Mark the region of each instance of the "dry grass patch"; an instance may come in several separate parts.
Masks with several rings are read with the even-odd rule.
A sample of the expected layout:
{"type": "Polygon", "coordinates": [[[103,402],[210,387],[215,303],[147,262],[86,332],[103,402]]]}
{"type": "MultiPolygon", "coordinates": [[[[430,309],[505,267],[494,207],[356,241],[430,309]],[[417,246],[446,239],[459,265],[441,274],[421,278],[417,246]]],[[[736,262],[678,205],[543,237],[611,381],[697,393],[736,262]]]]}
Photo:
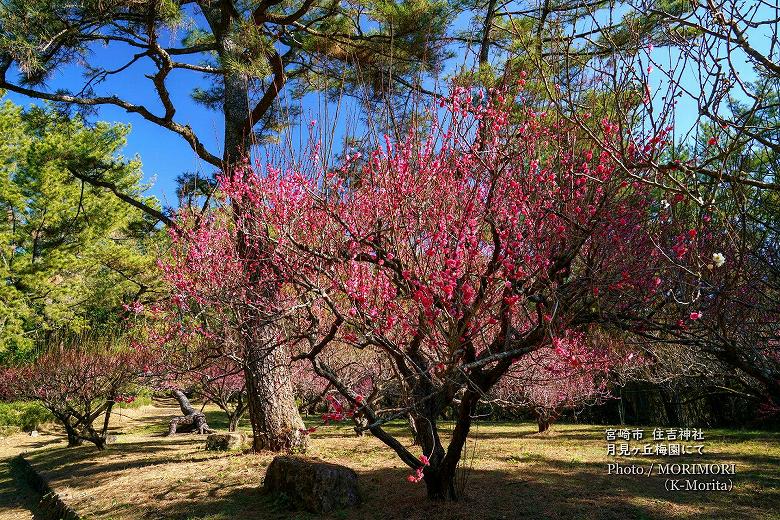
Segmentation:
{"type": "MultiPolygon", "coordinates": [[[[537,435],[532,424],[494,423],[477,425],[464,463],[467,497],[456,504],[431,504],[426,500],[424,485],[406,482],[408,471],[386,447],[370,436],[356,437],[350,427],[325,427],[312,434],[313,455],[354,468],[360,476],[365,503],[358,508],[329,516],[338,519],[401,519],[405,518],[492,519],[538,518],[565,519],[714,518],[776,518],[780,505],[780,435],[767,433],[718,431],[707,432],[706,454],[697,461],[738,464],[733,492],[669,493],[663,488],[663,476],[641,477],[607,475],[606,464],[614,460],[606,456],[603,426],[558,425],[549,435],[537,435]]],[[[122,430],[119,443],[100,453],[91,446],[76,448],[55,447],[35,452],[30,458],[67,502],[88,518],[147,519],[261,519],[316,518],[304,512],[290,512],[284,498],[263,496],[259,487],[272,454],[249,455],[205,452],[205,437],[186,434],[171,438],[161,437],[168,419],[177,412],[169,405],[134,409],[114,425],[122,430]]],[[[207,409],[211,424],[218,420],[213,410],[207,409]]],[[[405,434],[404,425],[395,425],[395,433],[405,434]]]]}
{"type": "Polygon", "coordinates": [[[19,520],[32,519],[34,513],[38,512],[37,504],[40,497],[21,477],[19,468],[15,466],[14,458],[21,453],[44,449],[62,444],[62,437],[41,432],[41,436],[33,437],[25,433],[17,433],[5,436],[0,436],[0,520],[19,520]]]}

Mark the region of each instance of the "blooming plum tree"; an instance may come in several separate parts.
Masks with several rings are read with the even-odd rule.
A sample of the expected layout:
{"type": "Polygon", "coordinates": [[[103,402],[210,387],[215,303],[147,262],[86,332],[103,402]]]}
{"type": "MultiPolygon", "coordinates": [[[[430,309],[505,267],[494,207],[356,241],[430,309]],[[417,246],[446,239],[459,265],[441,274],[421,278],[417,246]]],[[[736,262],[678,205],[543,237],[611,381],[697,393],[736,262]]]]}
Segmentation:
{"type": "Polygon", "coordinates": [[[233,432],[237,430],[240,421],[246,410],[246,385],[244,373],[242,367],[229,357],[222,357],[213,361],[201,369],[197,370],[191,370],[188,378],[199,394],[219,407],[225,414],[228,420],[228,431],[233,432]]]}
{"type": "MultiPolygon", "coordinates": [[[[376,352],[356,349],[339,349],[322,353],[323,357],[330,366],[339,373],[342,383],[352,391],[362,403],[378,409],[387,409],[397,406],[398,390],[396,381],[392,374],[392,367],[380,356],[376,352]]],[[[323,417],[324,422],[351,419],[355,424],[355,432],[362,437],[368,426],[365,416],[352,410],[345,409],[338,397],[333,395],[339,393],[326,378],[318,375],[306,358],[308,352],[304,351],[292,358],[296,361],[293,382],[296,392],[296,396],[300,398],[303,404],[310,407],[322,402],[326,405],[327,410],[323,417]]]]}
{"type": "MultiPolygon", "coordinates": [[[[423,480],[432,499],[457,499],[454,476],[473,420],[475,408],[510,371],[528,371],[526,358],[575,336],[591,324],[641,331],[648,315],[669,299],[659,287],[659,272],[672,281],[678,265],[668,262],[664,246],[670,240],[655,207],[653,190],[658,173],[652,167],[654,157],[664,148],[667,129],[644,140],[624,133],[620,124],[605,119],[593,125],[598,131],[584,134],[571,121],[528,109],[521,90],[499,89],[488,93],[459,88],[428,111],[427,126],[411,130],[405,139],[395,143],[389,138],[366,157],[350,152],[338,168],[324,168],[316,140],[301,160],[277,159],[221,177],[220,189],[227,198],[226,210],[242,215],[240,227],[253,253],[244,256],[223,249],[221,236],[234,232],[216,217],[190,239],[187,264],[233,292],[218,302],[228,308],[235,299],[261,309],[273,309],[274,323],[288,323],[267,339],[296,352],[295,359],[310,361],[312,369],[342,396],[331,414],[365,418],[365,428],[391,448],[414,470],[413,480],[423,480]],[[350,359],[349,351],[369,354],[383,360],[383,376],[394,382],[377,386],[396,395],[394,407],[376,394],[370,399],[355,387],[348,370],[332,361],[350,359]],[[410,415],[421,454],[415,455],[382,426],[388,421],[410,415]],[[456,422],[447,445],[439,435],[438,420],[451,409],[456,422]],[[234,264],[241,264],[253,281],[235,280],[234,264]],[[248,286],[265,289],[246,292],[248,286]]],[[[174,276],[174,284],[200,305],[212,304],[190,276],[174,276]]],[[[563,356],[560,361],[574,366],[575,359],[563,356]]]]}
{"type": "MultiPolygon", "coordinates": [[[[230,348],[236,346],[228,341],[215,341],[215,336],[201,327],[196,327],[200,334],[187,330],[187,322],[181,311],[185,303],[179,294],[165,305],[154,305],[147,315],[151,319],[143,323],[154,326],[143,329],[147,334],[147,340],[154,346],[154,367],[145,378],[156,387],[166,390],[175,391],[184,388],[217,405],[226,415],[229,431],[235,431],[247,408],[246,380],[241,358],[230,348]]],[[[183,414],[189,415],[186,409],[192,408],[180,403],[183,414]]],[[[136,308],[136,313],[144,310],[136,308]]]]}
{"type": "MultiPolygon", "coordinates": [[[[764,219],[750,216],[748,207],[760,206],[759,201],[748,204],[733,200],[714,188],[709,191],[702,189],[701,201],[668,196],[659,207],[658,216],[664,237],[658,244],[665,257],[665,267],[658,272],[657,284],[668,304],[645,323],[645,327],[634,332],[646,339],[679,345],[686,354],[693,352],[698,356],[698,363],[707,366],[711,372],[727,371],[732,381],[738,381],[755,400],[766,401],[768,410],[780,403],[780,357],[778,353],[778,323],[780,312],[777,295],[780,284],[776,227],[769,223],[771,214],[764,219]]],[[[753,193],[757,201],[771,197],[753,193]]]]}
{"type": "Polygon", "coordinates": [[[301,409],[302,413],[311,414],[315,413],[316,408],[323,402],[330,388],[329,382],[325,379],[317,375],[311,368],[309,362],[298,362],[293,364],[292,379],[294,393],[301,409]]]}
{"type": "Polygon", "coordinates": [[[586,333],[570,333],[563,337],[554,339],[549,348],[540,349],[525,356],[512,365],[490,393],[490,400],[497,405],[530,411],[536,416],[540,433],[548,430],[564,411],[580,409],[600,402],[611,397],[610,383],[613,372],[617,372],[622,377],[640,364],[640,357],[633,352],[625,353],[610,343],[592,344],[586,333]]]}
{"type": "Polygon", "coordinates": [[[223,210],[195,220],[182,213],[179,227],[171,232],[172,247],[169,255],[159,263],[171,292],[171,297],[144,311],[153,325],[144,329],[145,341],[157,347],[161,357],[191,384],[194,376],[202,390],[227,405],[225,392],[235,394],[238,385],[246,385],[246,402],[242,397],[230,414],[236,425],[244,407],[248,409],[253,430],[253,446],[255,450],[279,451],[306,448],[305,426],[296,408],[291,380],[290,340],[282,328],[287,315],[293,309],[296,295],[282,292],[282,281],[271,261],[274,254],[271,240],[246,233],[245,224],[261,234],[263,227],[239,221],[229,206],[223,210]],[[223,374],[215,378],[215,371],[223,374]]]}
{"type": "Polygon", "coordinates": [[[93,352],[70,348],[61,350],[53,349],[44,353],[32,362],[24,365],[6,368],[0,372],[0,394],[5,399],[17,400],[21,399],[38,401],[47,408],[66,430],[69,446],[79,446],[85,440],[93,443],[100,449],[104,449],[112,408],[116,402],[128,402],[133,399],[131,385],[144,371],[144,355],[134,351],[112,352],[93,352]],[[102,420],[97,427],[95,424],[102,416],[102,420]]]}
{"type": "MultiPolygon", "coordinates": [[[[432,499],[457,499],[454,477],[477,405],[505,375],[528,356],[549,347],[595,323],[637,329],[660,295],[656,278],[664,258],[657,245],[660,229],[650,193],[655,173],[647,164],[665,146],[664,133],[642,142],[623,133],[620,125],[606,119],[596,124],[598,139],[577,132],[573,124],[524,107],[522,93],[497,90],[487,94],[459,87],[428,114],[429,127],[410,131],[404,140],[394,143],[388,138],[367,157],[350,153],[340,168],[323,168],[316,142],[300,162],[275,160],[220,178],[220,188],[256,232],[246,239],[260,254],[247,271],[269,285],[263,305],[285,310],[294,332],[278,339],[296,345],[298,359],[309,359],[315,372],[343,396],[340,415],[365,417],[367,429],[396,452],[415,472],[413,480],[423,480],[432,499]],[[343,351],[369,352],[389,368],[400,405],[383,408],[365,398],[330,359],[347,359],[343,351]],[[411,415],[421,455],[415,455],[383,427],[387,421],[411,415]],[[454,410],[455,425],[447,445],[442,441],[437,424],[445,410],[454,410]]],[[[205,247],[197,262],[219,280],[235,257],[205,247]]]]}

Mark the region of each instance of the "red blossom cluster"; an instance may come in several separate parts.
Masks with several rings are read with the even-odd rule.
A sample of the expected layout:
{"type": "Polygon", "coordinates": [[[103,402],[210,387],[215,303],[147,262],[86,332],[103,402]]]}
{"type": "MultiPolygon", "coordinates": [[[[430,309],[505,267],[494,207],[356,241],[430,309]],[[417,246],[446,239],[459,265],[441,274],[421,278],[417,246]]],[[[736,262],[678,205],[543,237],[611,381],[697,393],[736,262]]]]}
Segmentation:
{"type": "MultiPolygon", "coordinates": [[[[678,222],[658,209],[653,186],[659,174],[648,165],[666,147],[669,128],[644,140],[624,135],[620,122],[604,119],[585,135],[573,122],[524,106],[522,93],[500,90],[485,93],[459,87],[430,114],[427,128],[414,128],[398,143],[387,137],[381,145],[365,153],[348,153],[341,166],[324,167],[316,138],[300,159],[283,156],[233,170],[218,179],[225,206],[178,239],[173,260],[162,267],[183,303],[174,302],[182,312],[194,304],[226,321],[240,319],[244,308],[277,310],[268,339],[287,346],[349,404],[345,405],[331,396],[326,421],[342,420],[357,409],[370,421],[371,431],[396,451],[415,470],[422,463],[381,428],[381,400],[359,397],[392,390],[396,404],[387,414],[407,413],[421,426],[416,433],[431,466],[450,471],[446,454],[460,449],[445,450],[428,426],[457,397],[463,418],[510,371],[532,376],[531,360],[539,359],[544,373],[569,373],[590,365],[590,394],[600,393],[598,350],[574,340],[589,323],[614,324],[625,330],[641,330],[645,317],[668,299],[665,292],[678,283],[677,265],[669,262],[669,251],[678,259],[693,260],[711,237],[685,229],[682,241],[678,222]],[[350,352],[370,353],[383,368],[364,380],[369,390],[357,390],[350,352]]],[[[174,334],[216,334],[213,320],[208,332],[193,325],[174,334]]],[[[554,400],[567,402],[570,398],[556,389],[554,400]]]]}
{"type": "MultiPolygon", "coordinates": [[[[336,397],[331,394],[324,396],[330,410],[322,415],[322,422],[327,425],[330,422],[339,422],[354,417],[356,412],[354,408],[345,409],[336,397]]],[[[358,406],[363,403],[364,399],[362,395],[355,395],[354,399],[358,406]]]]}
{"type": "Polygon", "coordinates": [[[423,455],[419,455],[419,460],[421,464],[420,466],[416,468],[414,474],[408,475],[407,477],[407,481],[414,483],[420,482],[424,477],[424,468],[430,465],[430,462],[427,456],[423,455]]]}

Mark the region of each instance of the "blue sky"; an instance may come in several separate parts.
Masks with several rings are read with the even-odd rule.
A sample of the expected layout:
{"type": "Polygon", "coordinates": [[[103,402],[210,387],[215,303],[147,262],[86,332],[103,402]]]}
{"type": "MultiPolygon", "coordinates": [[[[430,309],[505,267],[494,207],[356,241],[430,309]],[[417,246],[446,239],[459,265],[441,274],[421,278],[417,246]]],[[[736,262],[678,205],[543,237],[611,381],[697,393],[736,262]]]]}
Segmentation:
{"type": "MultiPolygon", "coordinates": [[[[145,182],[150,186],[147,193],[155,196],[167,206],[177,206],[176,192],[176,177],[185,172],[195,172],[208,176],[216,170],[213,166],[201,160],[181,136],[147,121],[141,116],[110,105],[102,105],[91,119],[132,125],[123,154],[129,157],[137,155],[141,158],[145,182]]],[[[223,118],[219,111],[210,110],[192,99],[191,94],[196,87],[208,87],[209,83],[201,73],[185,70],[175,70],[168,75],[167,85],[177,110],[174,120],[182,125],[190,125],[209,151],[217,156],[222,156],[223,118]]],[[[301,120],[306,128],[309,121],[317,121],[317,129],[321,135],[333,135],[335,140],[342,140],[346,133],[355,131],[362,133],[361,128],[347,127],[346,120],[356,121],[354,100],[343,101],[339,109],[334,103],[325,101],[322,94],[309,94],[301,100],[290,99],[288,87],[281,94],[282,104],[296,103],[301,109],[301,120]]],[[[110,77],[104,82],[95,86],[95,95],[114,95],[129,102],[147,107],[155,114],[162,115],[164,111],[150,80],[143,76],[156,71],[148,60],[142,60],[120,75],[110,77]]],[[[118,43],[108,47],[93,45],[89,58],[91,67],[101,67],[109,70],[118,68],[132,58],[134,50],[118,43]]],[[[61,89],[74,93],[79,92],[85,83],[84,68],[74,64],[55,71],[39,89],[51,92],[61,89]]],[[[20,105],[42,104],[41,101],[8,91],[5,97],[20,105]]],[[[181,34],[165,33],[161,39],[162,46],[181,46],[181,34]]],[[[306,140],[307,129],[293,129],[291,135],[296,145],[306,140]]],[[[199,56],[189,62],[196,62],[204,56],[199,56]]],[[[340,141],[335,147],[336,154],[340,147],[340,141]]]]}
{"type": "MultiPolygon", "coordinates": [[[[149,193],[156,196],[166,205],[175,206],[177,202],[175,197],[176,177],[185,171],[196,172],[208,176],[215,168],[201,161],[180,136],[157,126],[136,115],[115,107],[104,106],[99,111],[95,119],[132,124],[132,128],[125,151],[126,156],[139,155],[142,161],[145,179],[151,185],[149,193]]],[[[191,126],[210,151],[219,157],[222,149],[222,118],[220,113],[206,109],[192,100],[191,93],[196,86],[206,86],[200,74],[189,71],[176,70],[169,76],[168,85],[177,108],[176,121],[191,126]]],[[[141,75],[153,71],[148,63],[135,66],[133,71],[109,80],[95,88],[98,94],[114,93],[124,99],[146,106],[159,115],[162,111],[150,81],[141,75]]],[[[348,132],[362,129],[346,127],[344,121],[356,121],[350,114],[354,107],[343,108],[336,119],[336,106],[327,104],[320,95],[310,95],[300,101],[285,100],[302,104],[302,121],[317,120],[320,133],[326,136],[333,129],[338,140],[348,132]]],[[[91,64],[112,69],[123,63],[132,56],[132,51],[113,45],[109,47],[95,46],[90,57],[91,64]]],[[[46,90],[61,88],[78,91],[83,84],[82,68],[70,66],[55,72],[47,82],[46,90]]],[[[677,128],[690,128],[697,115],[695,105],[684,102],[677,107],[677,128]]],[[[675,64],[675,54],[667,49],[655,49],[652,56],[657,60],[668,53],[668,58],[659,61],[675,64]]],[[[179,45],[182,34],[164,34],[161,43],[167,46],[179,45]]],[[[34,101],[24,96],[8,93],[7,97],[17,103],[26,105],[34,101]]],[[[463,13],[456,25],[461,29],[468,27],[470,13],[463,13]]],[[[660,73],[650,77],[652,88],[663,87],[660,73]]],[[[462,54],[450,66],[460,65],[464,59],[462,54]]],[[[294,131],[298,143],[302,138],[301,131],[294,131]]],[[[687,71],[692,82],[696,71],[687,71]]]]}
{"type": "MultiPolygon", "coordinates": [[[[205,173],[214,169],[199,160],[188,144],[179,136],[152,123],[135,114],[130,114],[117,107],[103,105],[93,119],[121,123],[129,123],[132,127],[125,150],[125,156],[139,155],[143,163],[145,180],[152,183],[149,193],[153,194],[169,205],[176,205],[175,178],[184,171],[199,171],[205,173]]],[[[176,116],[178,122],[191,125],[210,150],[220,153],[222,138],[222,119],[219,113],[208,110],[191,100],[190,93],[197,82],[193,82],[194,74],[175,71],[171,75],[168,83],[178,110],[176,116]]],[[[126,75],[116,80],[110,80],[96,89],[98,93],[113,92],[120,97],[138,104],[146,105],[156,113],[162,114],[158,99],[150,88],[151,82],[140,75],[150,70],[139,66],[136,73],[126,75]]],[[[84,83],[80,68],[73,66],[55,72],[47,82],[47,91],[61,88],[78,91],[84,83]]],[[[124,57],[121,48],[95,48],[92,64],[113,67],[124,57]]],[[[36,102],[27,97],[9,92],[6,97],[19,104],[25,105],[36,102]]]]}

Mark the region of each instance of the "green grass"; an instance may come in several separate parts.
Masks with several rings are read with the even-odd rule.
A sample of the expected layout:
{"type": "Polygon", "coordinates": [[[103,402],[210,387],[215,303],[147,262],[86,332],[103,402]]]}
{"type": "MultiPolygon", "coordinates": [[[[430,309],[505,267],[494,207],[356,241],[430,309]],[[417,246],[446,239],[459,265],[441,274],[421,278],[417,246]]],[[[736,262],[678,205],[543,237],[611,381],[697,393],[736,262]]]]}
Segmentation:
{"type": "MultiPolygon", "coordinates": [[[[30,431],[38,428],[42,425],[48,425],[56,422],[54,416],[40,403],[33,401],[15,401],[13,402],[0,402],[0,437],[14,434],[23,431],[30,431]]],[[[138,408],[151,405],[153,401],[152,390],[142,387],[133,391],[137,395],[132,403],[122,403],[114,409],[118,411],[138,408]]]]}
{"type": "Polygon", "coordinates": [[[131,393],[134,394],[135,398],[131,403],[122,403],[123,407],[134,409],[143,406],[150,406],[153,402],[153,391],[146,387],[139,387],[132,390],[131,393]]]}
{"type": "Polygon", "coordinates": [[[8,403],[0,402],[0,435],[4,429],[6,434],[15,433],[21,430],[28,431],[32,430],[43,424],[54,422],[54,418],[47,409],[37,402],[18,401],[8,403]]]}

